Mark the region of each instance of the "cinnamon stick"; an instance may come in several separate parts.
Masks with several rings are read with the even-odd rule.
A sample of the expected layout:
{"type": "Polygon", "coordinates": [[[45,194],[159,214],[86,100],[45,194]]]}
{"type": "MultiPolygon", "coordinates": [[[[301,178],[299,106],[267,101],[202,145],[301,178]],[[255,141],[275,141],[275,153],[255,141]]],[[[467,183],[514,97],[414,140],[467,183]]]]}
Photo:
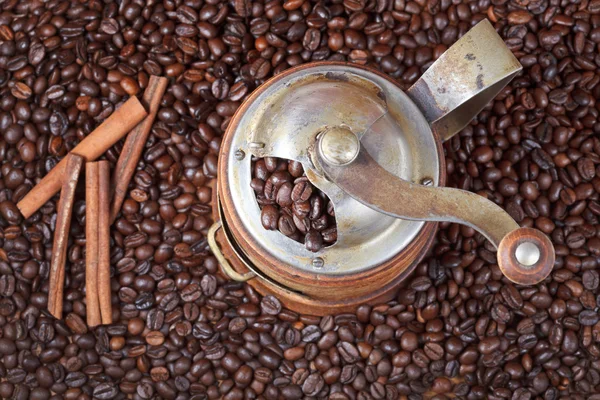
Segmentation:
{"type": "Polygon", "coordinates": [[[150,76],[149,82],[142,99],[142,103],[148,110],[148,116],[133,129],[128,135],[120,155],[113,173],[114,196],[110,214],[110,222],[113,223],[120,210],[126,195],[129,183],[135,171],[157,113],[168,82],[167,78],[154,76],[150,76]]]}
{"type": "MultiPolygon", "coordinates": [[[[148,114],[136,96],[128,100],[98,127],[75,147],[72,152],[80,155],[87,161],[95,160],[138,124],[148,114]]],[[[63,159],[16,205],[26,219],[33,214],[60,190],[64,177],[66,166],[66,159],[63,159]]]]}
{"type": "Polygon", "coordinates": [[[97,279],[99,303],[102,324],[112,324],[111,286],[110,279],[110,170],[108,161],[103,160],[98,162],[99,174],[99,210],[98,233],[98,279],[97,279]]]}
{"type": "Polygon", "coordinates": [[[64,177],[58,207],[56,225],[53,244],[50,270],[49,283],[48,311],[57,319],[61,319],[63,310],[63,299],[65,275],[65,267],[69,233],[76,187],[83,163],[83,157],[72,153],[66,156],[66,164],[64,177]]]}
{"type": "Polygon", "coordinates": [[[86,272],[86,306],[87,322],[88,326],[93,327],[101,324],[98,289],[98,249],[99,245],[98,240],[99,206],[99,170],[97,162],[88,162],[86,165],[86,272]]]}

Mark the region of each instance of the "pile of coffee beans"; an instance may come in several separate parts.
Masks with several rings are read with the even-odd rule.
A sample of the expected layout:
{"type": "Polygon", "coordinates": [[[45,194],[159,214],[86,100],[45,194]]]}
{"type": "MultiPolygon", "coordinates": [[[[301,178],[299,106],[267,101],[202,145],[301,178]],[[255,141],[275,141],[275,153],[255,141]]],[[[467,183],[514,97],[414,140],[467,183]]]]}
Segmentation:
{"type": "MultiPolygon", "coordinates": [[[[6,0],[0,4],[0,369],[0,399],[239,399],[246,398],[413,399],[600,399],[600,243],[598,219],[600,215],[600,84],[600,0],[334,0],[327,2],[300,0],[205,0],[120,1],[6,0]],[[418,268],[394,301],[340,315],[317,318],[288,311],[276,297],[261,297],[248,285],[224,279],[204,237],[211,222],[211,180],[215,179],[222,135],[237,108],[250,92],[270,76],[308,61],[330,60],[347,61],[380,69],[407,89],[448,47],[484,17],[489,19],[525,68],[469,126],[445,144],[448,184],[483,195],[505,208],[523,226],[535,226],[550,236],[557,250],[553,273],[537,286],[513,286],[500,274],[491,245],[470,228],[442,223],[431,255],[418,268]],[[149,73],[170,77],[170,84],[121,213],[113,227],[111,253],[114,324],[89,330],[85,324],[85,206],[81,192],[75,207],[68,255],[63,322],[47,314],[48,272],[58,196],[25,221],[14,204],[63,157],[130,95],[139,95],[147,85],[149,73]]],[[[114,164],[121,144],[105,156],[114,164]]]]}
{"type": "Polygon", "coordinates": [[[261,210],[261,221],[264,228],[270,230],[277,230],[284,235],[305,245],[308,250],[316,252],[325,246],[333,244],[337,239],[337,229],[333,204],[324,193],[310,183],[305,174],[301,163],[296,161],[268,157],[253,160],[251,186],[254,191],[261,210]]]}

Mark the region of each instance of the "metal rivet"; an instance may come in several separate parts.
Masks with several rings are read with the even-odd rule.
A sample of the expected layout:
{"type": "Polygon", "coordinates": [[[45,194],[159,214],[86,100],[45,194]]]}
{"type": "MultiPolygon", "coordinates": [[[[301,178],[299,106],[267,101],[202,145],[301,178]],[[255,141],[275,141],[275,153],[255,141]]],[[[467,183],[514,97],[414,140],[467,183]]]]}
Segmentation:
{"type": "Polygon", "coordinates": [[[324,261],[321,257],[317,257],[312,260],[312,266],[315,268],[322,268],[324,265],[324,261]]]}
{"type": "Polygon", "coordinates": [[[261,149],[265,147],[265,143],[261,142],[250,142],[249,145],[250,148],[255,149],[261,149]]]}
{"type": "Polygon", "coordinates": [[[529,267],[534,265],[540,260],[541,254],[539,247],[535,244],[531,242],[525,241],[517,246],[515,253],[515,257],[519,263],[525,266],[529,267]]]}
{"type": "Polygon", "coordinates": [[[245,152],[243,150],[239,149],[235,152],[235,156],[236,160],[240,161],[244,159],[245,157],[245,152]]]}
{"type": "Polygon", "coordinates": [[[433,184],[433,180],[430,178],[424,178],[423,180],[422,178],[421,184],[425,186],[432,186],[433,184]]]}

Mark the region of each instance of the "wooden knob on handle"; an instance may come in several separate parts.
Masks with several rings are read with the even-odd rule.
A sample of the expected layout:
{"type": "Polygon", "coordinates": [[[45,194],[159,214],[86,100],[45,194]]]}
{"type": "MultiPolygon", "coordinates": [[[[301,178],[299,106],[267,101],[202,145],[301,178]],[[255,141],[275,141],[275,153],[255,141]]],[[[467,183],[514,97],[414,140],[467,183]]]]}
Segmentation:
{"type": "Polygon", "coordinates": [[[499,244],[497,256],[499,266],[502,272],[508,279],[517,284],[530,285],[538,283],[545,279],[553,269],[555,258],[554,248],[551,242],[547,236],[539,230],[530,228],[518,228],[505,236],[499,244]]]}

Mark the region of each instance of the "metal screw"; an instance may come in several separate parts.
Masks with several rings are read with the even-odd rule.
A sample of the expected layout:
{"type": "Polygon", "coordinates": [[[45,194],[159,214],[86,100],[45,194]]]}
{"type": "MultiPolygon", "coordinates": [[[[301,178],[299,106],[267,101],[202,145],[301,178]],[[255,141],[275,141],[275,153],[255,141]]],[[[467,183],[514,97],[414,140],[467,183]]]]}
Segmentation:
{"type": "Polygon", "coordinates": [[[424,178],[423,180],[422,178],[421,184],[425,186],[432,186],[433,184],[433,180],[430,178],[424,178]]]}
{"type": "Polygon", "coordinates": [[[236,160],[240,161],[244,159],[245,157],[245,152],[243,150],[239,149],[235,152],[235,156],[236,160]]]}
{"type": "Polygon", "coordinates": [[[324,261],[321,257],[317,257],[312,260],[312,266],[315,268],[322,268],[324,265],[324,261]]]}
{"type": "Polygon", "coordinates": [[[265,147],[265,143],[261,142],[250,142],[249,145],[250,148],[255,149],[261,149],[265,147]]]}

